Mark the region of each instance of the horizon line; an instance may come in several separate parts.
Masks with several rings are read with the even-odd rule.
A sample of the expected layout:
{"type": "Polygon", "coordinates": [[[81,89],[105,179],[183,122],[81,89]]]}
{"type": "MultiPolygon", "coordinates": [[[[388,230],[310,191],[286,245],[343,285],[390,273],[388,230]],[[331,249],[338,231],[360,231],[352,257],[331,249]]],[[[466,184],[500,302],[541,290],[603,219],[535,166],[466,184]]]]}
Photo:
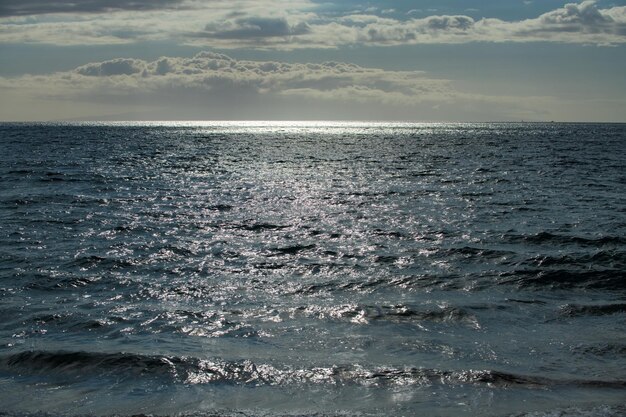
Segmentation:
{"type": "Polygon", "coordinates": [[[498,124],[608,124],[626,124],[626,121],[579,121],[547,120],[488,120],[484,121],[476,120],[472,121],[454,120],[443,121],[441,120],[425,120],[421,121],[413,120],[385,120],[381,119],[375,120],[351,119],[296,119],[292,120],[280,119],[204,119],[113,119],[109,120],[99,119],[64,119],[60,120],[0,120],[0,124],[116,124],[129,123],[140,124],[144,123],[149,124],[161,123],[212,124],[245,124],[256,123],[281,125],[328,124],[349,124],[353,123],[358,124],[483,124],[487,123],[498,124]]]}

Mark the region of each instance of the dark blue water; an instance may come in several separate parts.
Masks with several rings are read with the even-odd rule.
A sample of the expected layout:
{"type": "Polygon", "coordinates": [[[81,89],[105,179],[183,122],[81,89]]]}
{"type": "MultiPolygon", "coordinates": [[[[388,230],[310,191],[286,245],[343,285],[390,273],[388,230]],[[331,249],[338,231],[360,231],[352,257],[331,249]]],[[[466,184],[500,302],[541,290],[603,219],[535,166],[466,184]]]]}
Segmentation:
{"type": "Polygon", "coordinates": [[[0,415],[106,416],[111,415],[369,415],[616,416],[626,414],[626,124],[295,124],[260,123],[158,124],[0,124],[0,415]]]}

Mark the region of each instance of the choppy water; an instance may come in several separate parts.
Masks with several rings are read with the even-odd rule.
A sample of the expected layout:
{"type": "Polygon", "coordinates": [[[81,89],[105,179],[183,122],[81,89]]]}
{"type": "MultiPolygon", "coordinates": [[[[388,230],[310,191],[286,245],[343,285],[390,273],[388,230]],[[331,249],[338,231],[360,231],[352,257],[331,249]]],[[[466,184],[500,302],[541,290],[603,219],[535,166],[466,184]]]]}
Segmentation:
{"type": "Polygon", "coordinates": [[[553,124],[389,124],[158,123],[154,124],[0,124],[0,415],[177,415],[533,415],[613,416],[626,414],[626,125],[553,124]]]}

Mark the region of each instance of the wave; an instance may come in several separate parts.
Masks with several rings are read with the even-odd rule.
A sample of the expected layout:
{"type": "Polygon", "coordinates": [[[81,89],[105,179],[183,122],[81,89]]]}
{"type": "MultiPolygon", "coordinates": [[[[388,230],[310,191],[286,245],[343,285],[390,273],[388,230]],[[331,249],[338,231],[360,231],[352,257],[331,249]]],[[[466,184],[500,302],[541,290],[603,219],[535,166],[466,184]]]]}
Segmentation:
{"type": "Polygon", "coordinates": [[[226,384],[260,386],[268,385],[279,386],[310,384],[350,384],[375,387],[402,385],[430,386],[435,385],[484,385],[503,388],[511,387],[538,388],[567,385],[572,386],[602,388],[626,388],[626,380],[604,380],[554,379],[538,376],[516,374],[494,370],[445,370],[410,367],[401,368],[387,367],[366,368],[358,365],[337,365],[296,369],[291,367],[280,368],[269,364],[255,363],[249,360],[231,361],[185,357],[134,354],[130,353],[76,352],[26,351],[0,357],[0,371],[22,375],[66,377],[74,381],[81,378],[97,378],[110,376],[128,378],[165,378],[171,382],[190,385],[199,384],[226,384]]]}
{"type": "Polygon", "coordinates": [[[620,358],[622,357],[626,357],[626,344],[614,343],[601,343],[603,344],[583,345],[574,347],[573,350],[574,352],[585,355],[591,355],[599,357],[616,357],[620,358]]]}
{"type": "Polygon", "coordinates": [[[294,255],[300,252],[312,249],[316,247],[315,243],[309,245],[296,245],[285,247],[281,247],[272,249],[276,254],[281,255],[294,255]]]}
{"type": "Polygon", "coordinates": [[[317,317],[321,319],[328,318],[335,320],[345,320],[361,324],[378,322],[411,323],[427,322],[461,324],[474,328],[480,328],[477,318],[472,314],[463,309],[455,307],[447,307],[436,309],[429,309],[423,310],[417,309],[404,305],[381,305],[383,306],[349,304],[330,307],[313,305],[313,306],[295,308],[291,314],[317,317]]]}
{"type": "MultiPolygon", "coordinates": [[[[281,413],[273,412],[267,412],[256,410],[247,410],[220,410],[185,412],[175,414],[176,417],[253,417],[257,416],[272,417],[361,417],[371,414],[356,413],[352,413],[345,411],[333,412],[329,413],[325,412],[308,412],[304,414],[300,412],[281,413]]],[[[524,412],[506,415],[506,417],[623,417],[626,413],[626,405],[600,405],[590,408],[582,408],[574,407],[553,409],[541,411],[524,412]]],[[[0,417],[53,417],[68,416],[65,414],[55,414],[47,412],[28,413],[16,412],[4,412],[0,411],[0,417]]],[[[147,417],[153,415],[135,414],[130,417],[147,417]]],[[[156,417],[170,417],[166,414],[157,414],[156,417]]],[[[124,415],[119,414],[115,414],[111,417],[124,417],[124,415]]],[[[379,416],[385,414],[375,413],[371,415],[379,416]]]]}
{"type": "Polygon", "coordinates": [[[291,227],[287,225],[279,225],[268,223],[245,222],[243,223],[238,223],[224,226],[230,226],[231,228],[243,230],[248,231],[259,232],[271,230],[282,230],[291,227]]]}
{"type": "Polygon", "coordinates": [[[16,354],[0,357],[0,370],[7,371],[15,370],[22,374],[27,373],[33,375],[62,374],[68,376],[102,376],[114,373],[144,375],[148,374],[159,375],[167,375],[184,365],[184,360],[176,358],[170,359],[164,356],[150,356],[122,353],[70,352],[28,351],[16,354]]]}
{"type": "Polygon", "coordinates": [[[83,256],[79,256],[75,258],[66,265],[69,267],[92,268],[90,267],[99,266],[110,270],[115,269],[132,267],[138,265],[138,262],[130,260],[99,256],[97,255],[87,255],[83,256]]]}
{"type": "MultiPolygon", "coordinates": [[[[315,283],[299,284],[290,293],[296,295],[312,295],[322,293],[332,293],[344,291],[367,292],[375,291],[380,288],[423,289],[431,289],[436,287],[447,289],[458,289],[464,284],[457,279],[462,276],[453,274],[448,274],[444,276],[436,275],[415,275],[394,276],[369,276],[362,279],[339,279],[323,282],[315,283]]],[[[349,265],[349,268],[358,269],[359,265],[349,265]]]]}
{"type": "Polygon", "coordinates": [[[513,251],[487,248],[474,247],[469,246],[465,246],[461,247],[442,249],[436,254],[445,257],[459,255],[467,257],[478,257],[482,259],[499,259],[507,256],[511,256],[517,253],[513,251]]]}
{"type": "Polygon", "coordinates": [[[604,250],[589,254],[571,254],[559,256],[540,255],[526,261],[522,264],[529,264],[536,267],[540,267],[544,268],[548,267],[571,266],[587,267],[591,265],[601,265],[605,267],[618,268],[626,267],[626,252],[617,250],[604,250]]]}
{"type": "Polygon", "coordinates": [[[25,175],[34,174],[38,172],[38,171],[27,169],[16,169],[12,170],[8,170],[7,173],[7,174],[18,175],[25,175]]]}
{"type": "Polygon", "coordinates": [[[613,236],[609,235],[605,236],[591,237],[571,236],[546,232],[538,232],[540,233],[527,235],[511,234],[506,234],[501,237],[505,240],[514,243],[543,244],[549,243],[559,245],[570,245],[574,244],[582,246],[592,246],[597,247],[611,245],[622,245],[626,244],[626,238],[621,236],[613,236]]]}
{"type": "Polygon", "coordinates": [[[511,284],[516,285],[521,288],[537,288],[560,289],[580,288],[610,290],[620,291],[626,289],[626,281],[622,270],[614,269],[590,270],[579,271],[562,269],[556,270],[528,269],[511,271],[500,273],[501,280],[499,284],[511,284]]]}
{"type": "Polygon", "coordinates": [[[560,308],[560,314],[565,317],[590,316],[600,316],[617,314],[626,313],[626,304],[622,303],[617,303],[613,304],[584,305],[568,304],[560,308]]]}
{"type": "Polygon", "coordinates": [[[26,284],[24,288],[29,289],[47,291],[58,289],[71,289],[85,287],[99,281],[99,278],[95,277],[75,277],[69,276],[61,277],[50,274],[42,273],[31,274],[31,282],[26,284]]]}
{"type": "Polygon", "coordinates": [[[623,417],[626,413],[626,405],[602,405],[591,408],[574,408],[574,407],[544,411],[539,411],[519,413],[509,416],[512,417],[623,417]]]}

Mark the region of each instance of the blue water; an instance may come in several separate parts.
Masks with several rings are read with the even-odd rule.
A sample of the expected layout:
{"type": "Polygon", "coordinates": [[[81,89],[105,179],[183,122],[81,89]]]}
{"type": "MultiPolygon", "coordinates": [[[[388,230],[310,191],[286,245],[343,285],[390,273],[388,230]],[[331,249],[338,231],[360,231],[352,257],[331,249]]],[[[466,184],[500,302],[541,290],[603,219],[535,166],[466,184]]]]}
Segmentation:
{"type": "Polygon", "coordinates": [[[260,123],[0,124],[0,415],[102,416],[143,414],[168,415],[282,415],[613,416],[626,414],[626,124],[450,124],[260,123]]]}

